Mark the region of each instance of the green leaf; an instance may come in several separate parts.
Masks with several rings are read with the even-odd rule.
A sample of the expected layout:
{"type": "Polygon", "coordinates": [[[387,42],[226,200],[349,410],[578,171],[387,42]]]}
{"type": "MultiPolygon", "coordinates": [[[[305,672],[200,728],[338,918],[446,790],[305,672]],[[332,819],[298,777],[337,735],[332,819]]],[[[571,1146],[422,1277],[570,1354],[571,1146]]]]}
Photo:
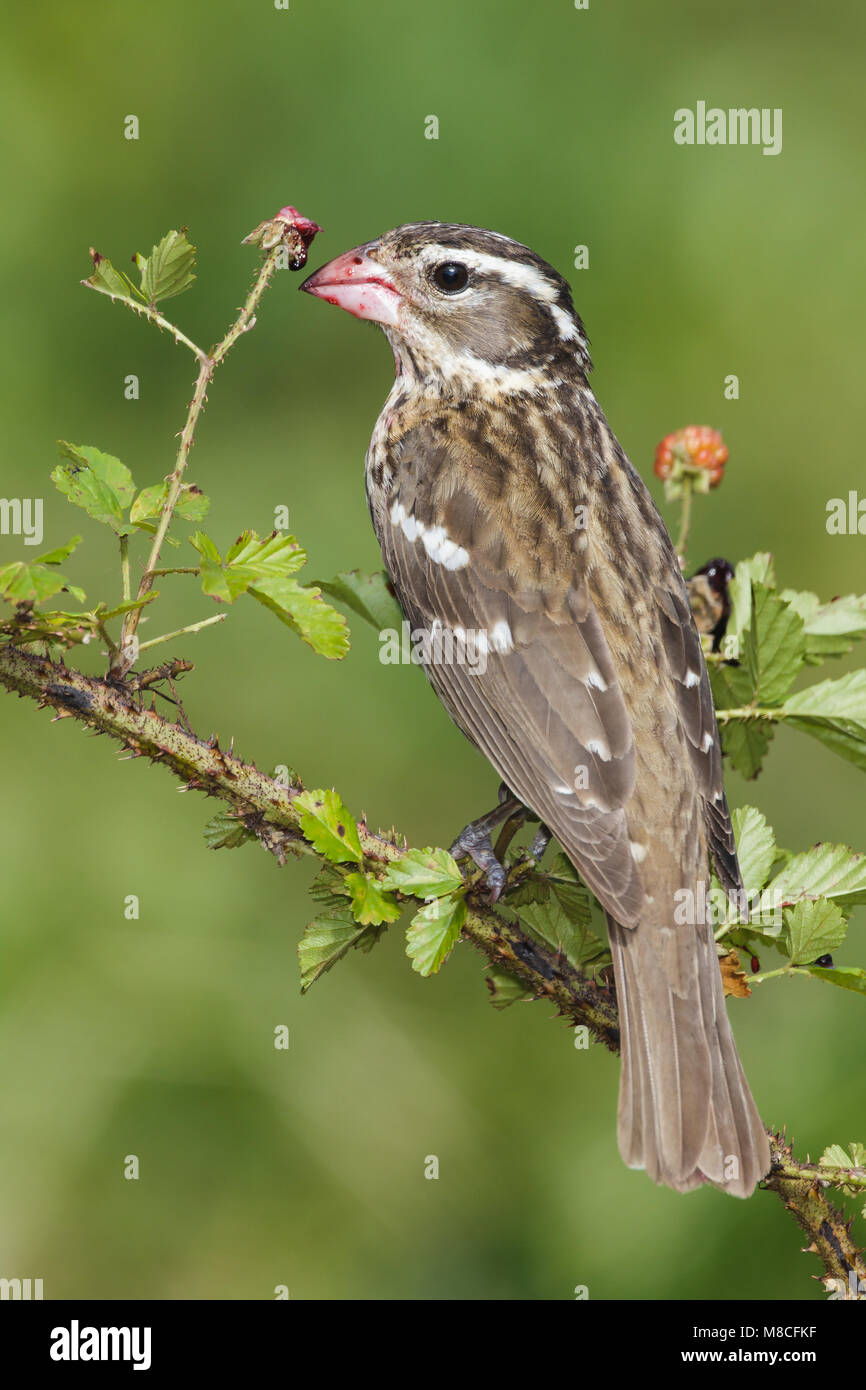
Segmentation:
{"type": "Polygon", "coordinates": [[[236,815],[228,811],[220,811],[205,825],[203,833],[208,849],[233,848],[255,838],[253,834],[236,815]]]}
{"type": "MultiPolygon", "coordinates": [[[[143,489],[133,503],[130,512],[130,521],[137,526],[141,521],[161,515],[168,491],[168,481],[143,489]]],[[[210,500],[196,485],[183,485],[174,510],[174,515],[190,521],[199,521],[205,517],[210,507],[210,500]]]]}
{"type": "Polygon", "coordinates": [[[248,531],[243,533],[222,559],[213,541],[200,531],[189,539],[200,556],[200,572],[204,594],[224,602],[233,602],[240,594],[247,592],[303,638],[318,653],[332,659],[339,659],[345,655],[349,646],[348,631],[343,617],[323,601],[318,588],[302,586],[290,576],[304,564],[307,556],[293,536],[276,532],[262,541],[254,532],[248,531]]]}
{"type": "Polygon", "coordinates": [[[383,928],[378,926],[365,926],[353,920],[349,903],[335,903],[320,912],[308,925],[298,947],[301,975],[301,992],[306,993],[315,981],[353,948],[369,950],[381,936],[383,928]]]}
{"type": "Polygon", "coordinates": [[[751,592],[752,583],[758,583],[770,590],[774,590],[776,585],[772,555],[767,552],[758,552],[754,556],[740,561],[735,568],[735,574],[729,585],[728,592],[731,608],[726,634],[737,638],[742,649],[742,637],[751,622],[752,601],[751,592]]]}
{"type": "Polygon", "coordinates": [[[601,964],[609,958],[608,948],[588,927],[583,921],[573,921],[557,896],[552,893],[547,901],[526,904],[519,909],[518,915],[521,923],[542,940],[555,952],[564,956],[577,968],[601,964]]]}
{"type": "Polygon", "coordinates": [[[438,972],[460,935],[466,916],[466,905],[462,895],[447,895],[430,901],[414,916],[407,932],[406,952],[415,971],[425,977],[438,972]]]}
{"type": "Polygon", "coordinates": [[[190,543],[198,553],[200,558],[200,576],[204,594],[215,599],[231,603],[245,588],[248,581],[243,576],[239,576],[234,586],[229,584],[219,550],[209,536],[199,531],[189,538],[190,543]]]}
{"type": "Polygon", "coordinates": [[[295,805],[302,811],[301,826],[304,835],[313,845],[315,849],[333,863],[349,861],[362,862],[363,857],[356,822],[344,805],[335,790],[304,791],[295,798],[295,805]]]}
{"type": "Polygon", "coordinates": [[[383,572],[366,574],[358,570],[340,572],[330,581],[315,580],[322,591],[351,610],[378,631],[389,629],[400,629],[403,618],[402,609],[391,591],[389,577],[383,572]]]}
{"type": "Polygon", "coordinates": [[[837,753],[866,771],[866,670],[861,669],[835,680],[829,679],[808,687],[788,697],[782,709],[788,724],[816,738],[837,753]]]}
{"type": "Polygon", "coordinates": [[[838,966],[831,968],[820,967],[814,964],[806,967],[807,973],[816,978],[823,979],[844,989],[859,993],[866,994],[866,970],[857,967],[843,966],[838,966]]]}
{"type": "Polygon", "coordinates": [[[112,296],[131,300],[135,303],[145,302],[141,292],[125,274],[117,270],[108,259],[91,248],[91,256],[93,263],[93,269],[89,278],[82,282],[94,289],[112,296]]]}
{"type": "Polygon", "coordinates": [[[350,897],[352,892],[346,887],[346,875],[341,869],[327,862],[322,864],[319,872],[309,888],[309,894],[316,902],[332,903],[334,894],[350,897]]]}
{"type": "Polygon", "coordinates": [[[549,885],[559,903],[572,923],[582,929],[588,928],[592,921],[591,896],[580,880],[573,866],[564,853],[558,853],[553,857],[549,870],[541,876],[545,883],[549,885]]]}
{"type": "Polygon", "coordinates": [[[289,576],[301,568],[306,561],[306,554],[294,536],[288,533],[275,531],[261,540],[254,531],[245,531],[228,550],[225,565],[236,573],[248,575],[250,582],[289,576]]]}
{"type": "MultiPolygon", "coordinates": [[[[819,1166],[831,1169],[837,1168],[848,1169],[861,1169],[866,1167],[866,1146],[856,1141],[851,1141],[848,1151],[840,1145],[834,1144],[827,1146],[818,1161],[819,1166]]],[[[859,1185],[835,1180],[834,1184],[841,1191],[850,1196],[859,1196],[862,1190],[859,1185]]]]}
{"type": "Polygon", "coordinates": [[[221,601],[232,602],[254,584],[263,584],[272,579],[280,580],[292,574],[304,564],[307,556],[293,536],[275,532],[262,541],[255,532],[245,531],[231,547],[223,560],[214,542],[204,533],[198,532],[188,539],[200,555],[202,584],[205,594],[221,601]]]}
{"type": "Polygon", "coordinates": [[[273,578],[259,581],[249,587],[249,594],[261,603],[292,629],[319,654],[329,659],[342,659],[349,650],[349,634],[344,618],[322,599],[318,589],[300,586],[294,579],[273,578]]]}
{"type": "Polygon", "coordinates": [[[783,699],[805,661],[804,623],[800,616],[766,587],[752,582],[752,613],[745,644],[745,659],[755,697],[760,704],[774,705],[783,699]]]}
{"type": "Polygon", "coordinates": [[[532,999],[533,993],[516,977],[501,969],[492,968],[485,978],[491,995],[491,1003],[493,1007],[500,1010],[509,1007],[514,1003],[532,999]]]}
{"type": "Polygon", "coordinates": [[[104,622],[132,611],[142,608],[159,596],[159,590],[151,590],[142,597],[123,601],[110,609],[103,611],[100,606],[98,613],[100,620],[104,622]]]}
{"type": "Polygon", "coordinates": [[[138,254],[133,258],[141,276],[141,295],[152,305],[161,300],[176,296],[189,287],[196,278],[194,271],[196,250],[187,239],[184,230],[168,232],[153,248],[149,257],[138,254]]]}
{"type": "Polygon", "coordinates": [[[847,935],[847,922],[839,907],[834,903],[820,898],[816,900],[801,901],[792,909],[786,910],[784,916],[788,934],[790,959],[793,964],[807,965],[841,945],[847,935]]]}
{"type": "Polygon", "coordinates": [[[780,596],[800,615],[804,622],[807,659],[815,663],[827,657],[842,656],[852,651],[854,642],[866,637],[866,596],[846,595],[822,604],[816,594],[806,591],[784,590],[780,596]]]}
{"type": "MultiPolygon", "coordinates": [[[[56,567],[59,558],[66,558],[81,538],[76,536],[66,547],[61,547],[29,562],[15,561],[0,567],[0,595],[9,602],[16,604],[29,601],[39,603],[62,591],[70,592],[78,602],[85,602],[85,592],[79,587],[72,584],[56,567]]],[[[41,615],[44,620],[48,615],[41,615]]]]}
{"type": "Polygon", "coordinates": [[[67,461],[56,466],[50,476],[60,492],[96,520],[109,525],[119,535],[128,535],[131,528],[123,516],[134,495],[134,485],[130,471],[121,461],[90,446],[74,445],[64,441],[58,441],[61,454],[67,461]]]}
{"type": "Polygon", "coordinates": [[[355,920],[364,925],[379,925],[395,921],[400,917],[402,909],[394,899],[384,892],[378,880],[371,873],[351,873],[345,876],[345,883],[351,894],[353,915],[355,920]]]}
{"type": "MultiPolygon", "coordinates": [[[[750,720],[724,722],[720,728],[722,748],[736,770],[747,779],[754,779],[760,772],[764,757],[774,733],[773,727],[767,720],[750,720]]],[[[715,707],[718,711],[741,708],[751,703],[753,696],[752,684],[746,667],[725,664],[712,666],[709,672],[715,707]]]]}
{"type": "Polygon", "coordinates": [[[708,667],[715,709],[719,711],[741,708],[751,703],[753,698],[753,687],[747,670],[744,666],[722,663],[708,667]]]}
{"type": "Polygon", "coordinates": [[[793,856],[769,885],[770,892],[778,895],[778,901],[784,906],[793,904],[801,900],[823,898],[832,900],[846,908],[866,902],[866,855],[856,853],[846,846],[821,843],[808,850],[793,856]]]}
{"type": "Polygon", "coordinates": [[[410,849],[402,858],[389,864],[382,881],[384,887],[421,898],[430,899],[445,896],[459,889],[463,883],[461,872],[455,860],[445,849],[410,849]]]}
{"type": "Polygon", "coordinates": [[[50,551],[36,557],[34,563],[49,565],[55,565],[61,563],[71,555],[80,543],[82,539],[80,535],[75,535],[66,543],[50,551]]]}
{"type": "Polygon", "coordinates": [[[747,806],[734,810],[731,817],[737,849],[737,854],[744,886],[750,899],[765,885],[778,852],[774,834],[763,814],[756,807],[747,806]]]}

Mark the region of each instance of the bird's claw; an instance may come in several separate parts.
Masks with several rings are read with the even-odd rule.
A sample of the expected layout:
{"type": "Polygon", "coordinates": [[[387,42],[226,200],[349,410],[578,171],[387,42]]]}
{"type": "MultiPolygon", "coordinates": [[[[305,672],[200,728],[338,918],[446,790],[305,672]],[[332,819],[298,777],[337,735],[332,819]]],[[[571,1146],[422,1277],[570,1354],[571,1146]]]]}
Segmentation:
{"type": "Polygon", "coordinates": [[[552,839],[552,835],[549,829],[542,822],[536,832],[530,846],[530,855],[533,860],[537,862],[543,857],[552,839]]]}

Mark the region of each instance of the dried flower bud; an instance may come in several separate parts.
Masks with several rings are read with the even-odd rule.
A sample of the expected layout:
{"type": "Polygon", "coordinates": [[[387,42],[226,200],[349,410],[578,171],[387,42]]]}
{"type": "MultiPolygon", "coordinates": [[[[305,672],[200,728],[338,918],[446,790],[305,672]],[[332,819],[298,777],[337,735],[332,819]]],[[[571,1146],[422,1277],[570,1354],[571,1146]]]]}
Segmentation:
{"type": "Polygon", "coordinates": [[[322,230],[318,224],[300,214],[292,205],[286,205],[272,218],[262,223],[244,239],[242,244],[256,244],[268,252],[281,243],[285,244],[290,255],[289,265],[292,270],[299,270],[306,262],[308,250],[316,234],[322,230]]]}

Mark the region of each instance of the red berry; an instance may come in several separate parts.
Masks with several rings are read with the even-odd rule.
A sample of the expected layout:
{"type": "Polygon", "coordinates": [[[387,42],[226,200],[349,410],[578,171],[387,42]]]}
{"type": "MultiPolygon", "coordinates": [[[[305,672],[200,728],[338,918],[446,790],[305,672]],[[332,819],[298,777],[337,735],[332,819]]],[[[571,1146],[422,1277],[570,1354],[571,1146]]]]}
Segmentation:
{"type": "Polygon", "coordinates": [[[706,472],[709,476],[709,487],[716,487],[721,482],[728,457],[728,450],[719,431],[706,426],[689,426],[666,436],[655,450],[654,471],[656,476],[663,480],[670,478],[678,463],[685,473],[706,472]]]}

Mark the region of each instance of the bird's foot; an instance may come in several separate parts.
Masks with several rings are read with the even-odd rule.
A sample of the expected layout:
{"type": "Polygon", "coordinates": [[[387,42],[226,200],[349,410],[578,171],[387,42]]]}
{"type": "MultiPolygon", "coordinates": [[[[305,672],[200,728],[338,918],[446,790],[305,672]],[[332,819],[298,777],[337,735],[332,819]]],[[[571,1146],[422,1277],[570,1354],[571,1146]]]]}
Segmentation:
{"type": "Polygon", "coordinates": [[[535,862],[539,862],[543,857],[552,839],[552,834],[548,828],[542,822],[536,832],[530,846],[530,856],[535,862]]]}
{"type": "Polygon", "coordinates": [[[451,846],[450,852],[457,859],[468,857],[483,872],[490,895],[489,900],[491,904],[496,902],[504,889],[506,881],[506,871],[502,862],[507,841],[503,845],[504,833],[500,836],[497,845],[498,854],[494,849],[490,832],[504,821],[506,830],[514,820],[514,827],[508,837],[510,839],[523,817],[523,808],[521,803],[509,793],[503,783],[500,790],[500,804],[493,810],[467,825],[451,846]]]}

